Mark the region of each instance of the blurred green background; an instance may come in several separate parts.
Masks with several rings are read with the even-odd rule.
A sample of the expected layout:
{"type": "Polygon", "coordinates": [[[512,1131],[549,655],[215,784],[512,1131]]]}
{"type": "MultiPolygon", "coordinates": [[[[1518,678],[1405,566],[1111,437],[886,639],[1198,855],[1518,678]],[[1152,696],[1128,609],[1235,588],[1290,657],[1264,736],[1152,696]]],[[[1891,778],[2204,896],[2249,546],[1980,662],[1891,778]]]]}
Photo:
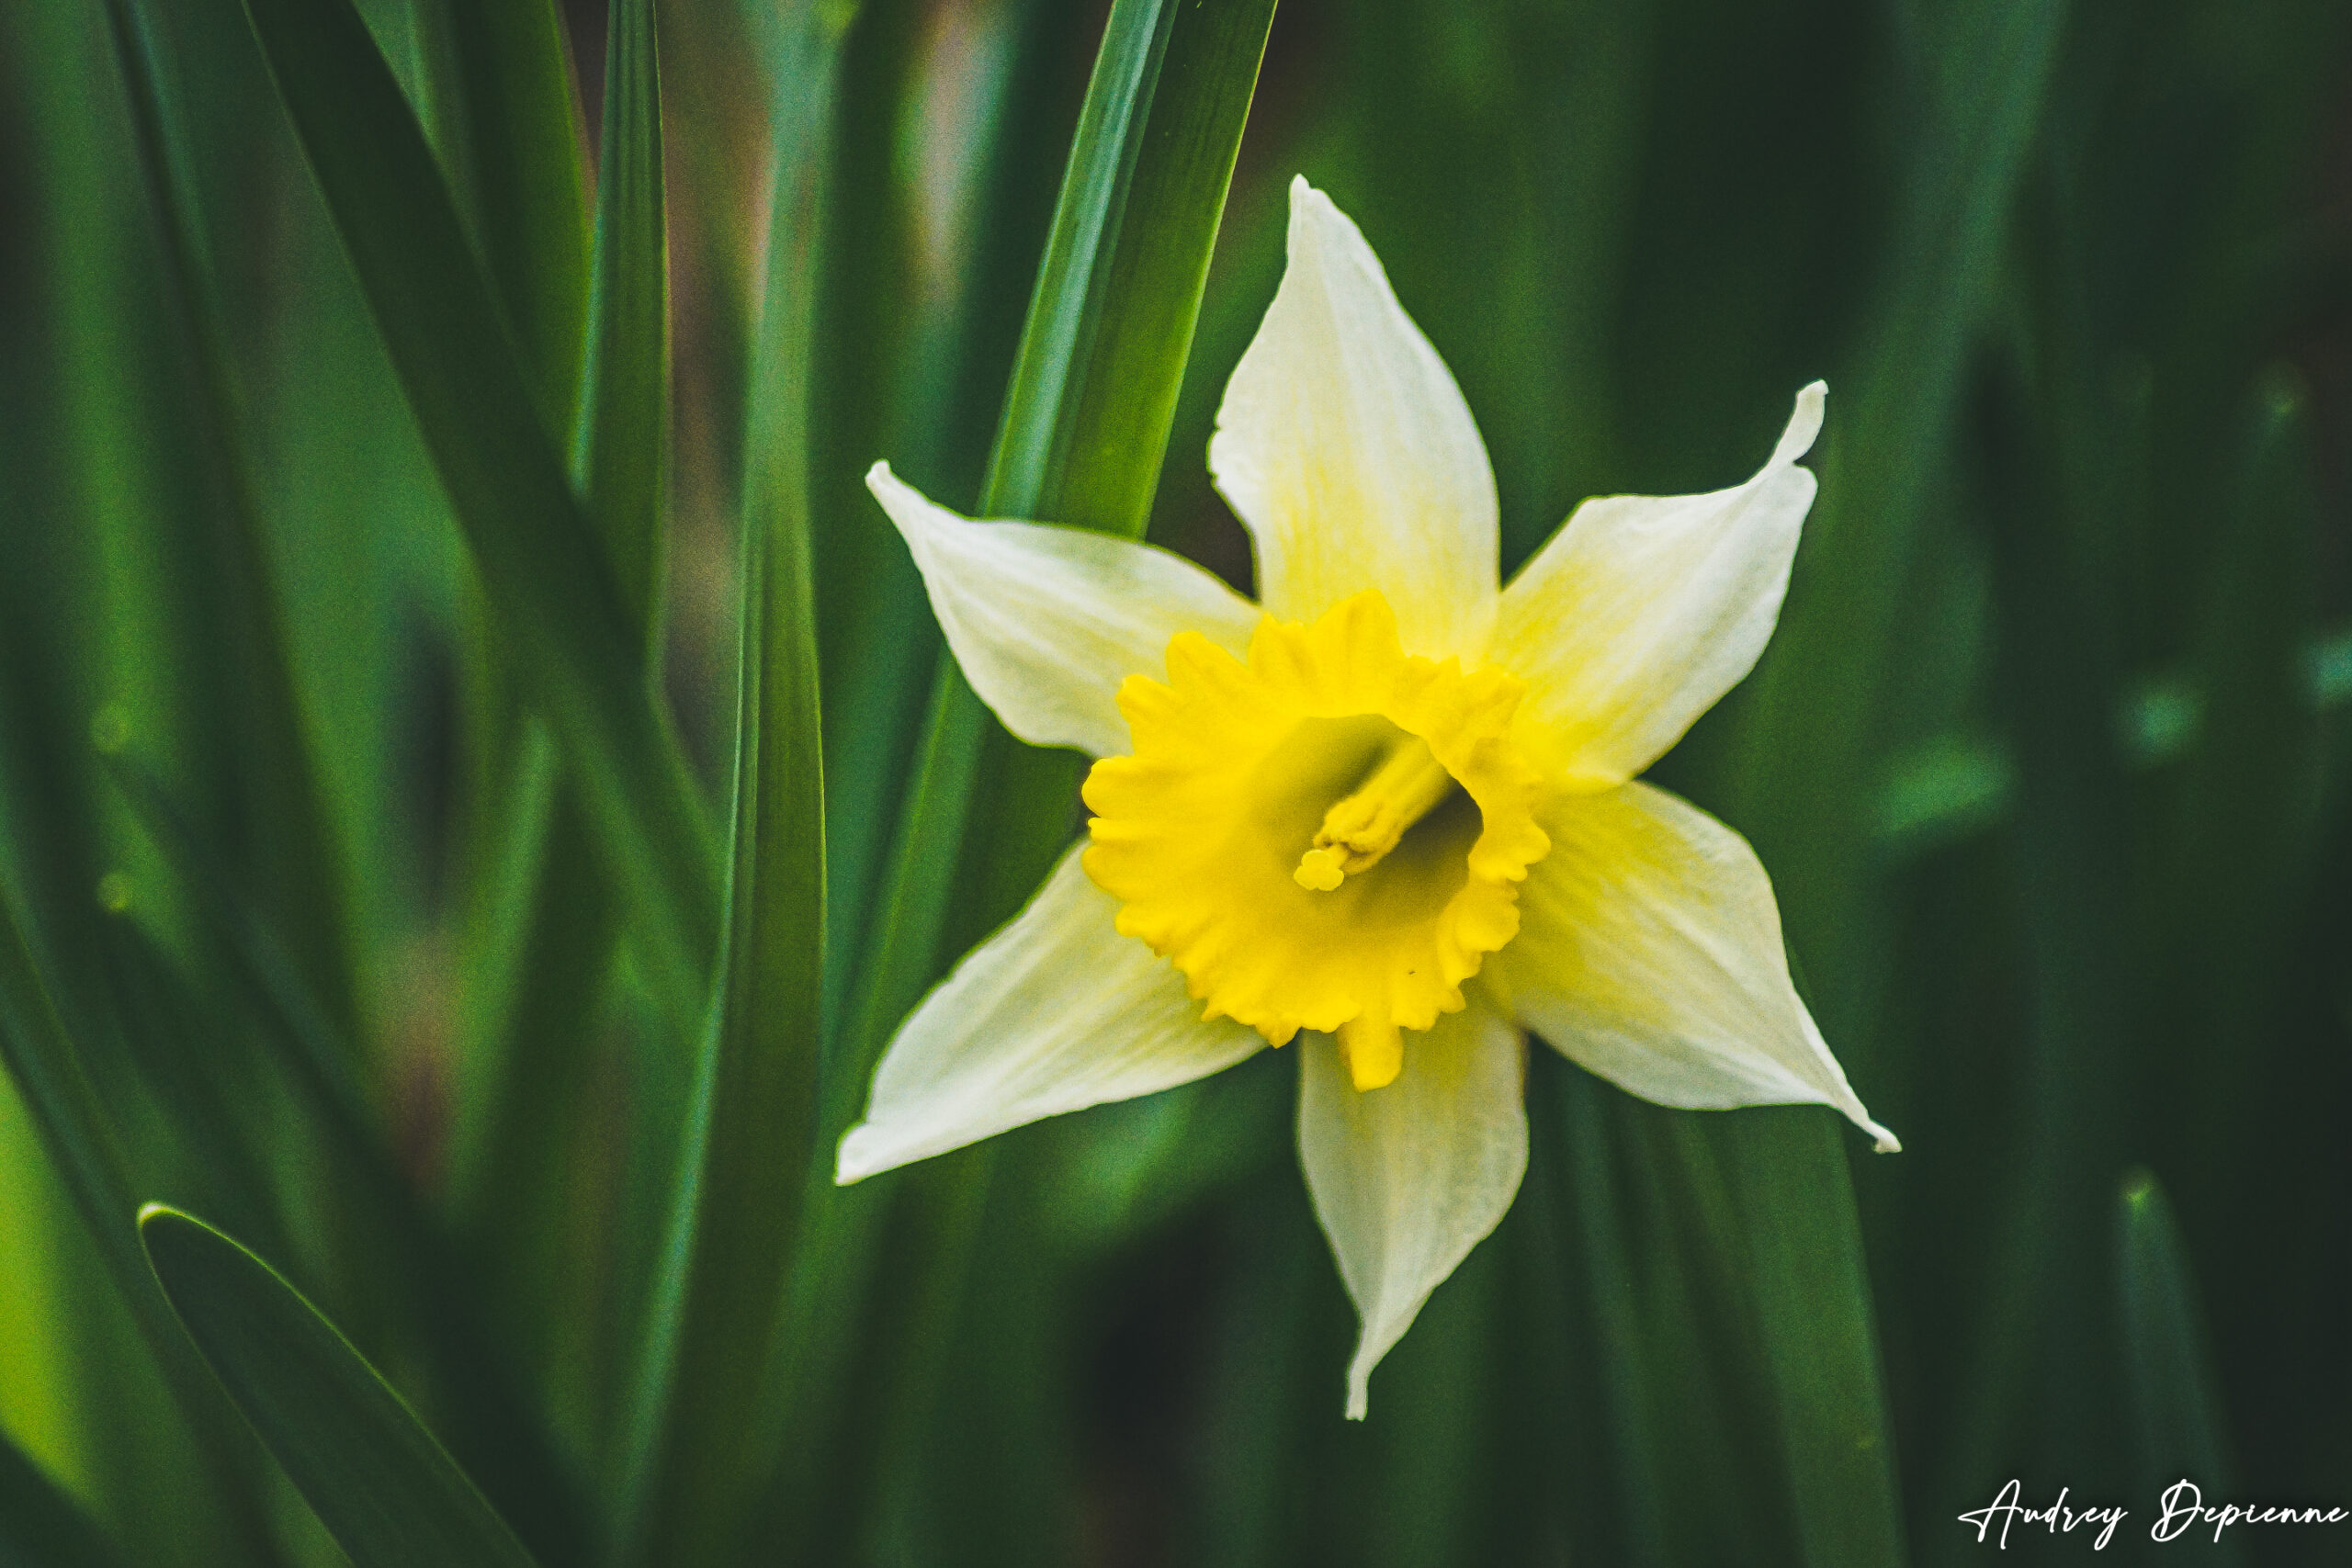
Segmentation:
{"type": "MultiPolygon", "coordinates": [[[[2336,0],[13,0],[0,14],[0,886],[21,939],[0,986],[0,1564],[501,1561],[514,1542],[336,1340],[310,1361],[236,1338],[292,1299],[244,1258],[131,1211],[173,1202],[266,1258],[394,1385],[540,1563],[1939,1563],[1995,1550],[1956,1519],[2018,1477],[2028,1503],[2121,1504],[2124,1561],[2352,1563],[2352,1524],[2149,1543],[2162,1487],[2192,1475],[2209,1500],[2352,1505],[2352,17],[2336,0]],[[860,479],[876,457],[955,507],[1148,532],[1248,587],[1248,548],[1202,463],[1216,400],[1274,289],[1294,172],[1355,218],[1463,388],[1494,456],[1508,572],[1588,494],[1713,490],[1750,473],[1807,379],[1830,382],[1819,500],[1765,661],[1655,773],[1750,836],[1776,882],[1798,979],[1860,1093],[1906,1149],[1879,1159],[1822,1108],[1668,1112],[1532,1051],[1527,1185],[1376,1376],[1369,1424],[1339,1419],[1352,1317],[1295,1171],[1289,1058],[1023,1131],[836,1195],[823,1179],[882,1040],[946,964],[1014,909],[1078,820],[1071,762],[1010,744],[949,674],[912,566],[860,479]]],[[[2009,1551],[2071,1562],[2090,1540],[2018,1529],[2009,1551]]]]}

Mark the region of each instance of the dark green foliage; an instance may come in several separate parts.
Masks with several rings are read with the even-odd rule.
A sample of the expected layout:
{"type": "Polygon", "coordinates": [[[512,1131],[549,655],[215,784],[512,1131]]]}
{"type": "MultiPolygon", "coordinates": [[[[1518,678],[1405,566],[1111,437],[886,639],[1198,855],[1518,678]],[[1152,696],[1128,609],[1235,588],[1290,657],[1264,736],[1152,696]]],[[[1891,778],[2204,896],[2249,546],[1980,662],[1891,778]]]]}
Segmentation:
{"type": "MultiPolygon", "coordinates": [[[[2193,1476],[2207,1500],[2352,1505],[2352,233],[2345,171],[2352,14],[2327,0],[1747,6],[1707,0],[13,0],[0,13],[0,1564],[299,1562],[363,1562],[1092,1564],[1945,1564],[1992,1551],[1957,1520],[2000,1488],[2131,1509],[2111,1552],[2141,1561],[2162,1486],[2193,1476]],[[1013,743],[945,658],[918,576],[860,480],[877,457],[956,510],[1146,535],[1249,586],[1248,547],[1202,464],[1216,404],[1281,275],[1284,186],[1302,171],[1356,219],[1464,391],[1495,458],[1509,572],[1588,494],[1706,491],[1752,472],[1801,384],[1829,381],[1818,501],[1764,662],[1656,772],[1751,838],[1775,882],[1799,982],[1860,1094],[1906,1148],[1881,1158],[1819,1107],[1680,1113],[1636,1100],[1532,1044],[1526,1186],[1375,1376],[1368,1425],[1339,1419],[1353,1320],[1297,1175],[1292,1054],[836,1190],[831,1159],[896,1024],[959,953],[1012,913],[1080,829],[1077,758],[1013,743]]],[[[2282,1568],[2343,1562],[2346,1528],[2248,1530],[2165,1552],[2282,1568]]],[[[2089,1540],[2018,1531],[2019,1560],[2070,1561],[2089,1540]]]]}
{"type": "Polygon", "coordinates": [[[149,1205],[139,1216],[139,1234],[164,1293],[223,1386],[357,1568],[386,1568],[429,1562],[462,1568],[526,1568],[533,1561],[389,1384],[329,1323],[266,1263],[204,1223],[160,1205],[149,1205]]]}

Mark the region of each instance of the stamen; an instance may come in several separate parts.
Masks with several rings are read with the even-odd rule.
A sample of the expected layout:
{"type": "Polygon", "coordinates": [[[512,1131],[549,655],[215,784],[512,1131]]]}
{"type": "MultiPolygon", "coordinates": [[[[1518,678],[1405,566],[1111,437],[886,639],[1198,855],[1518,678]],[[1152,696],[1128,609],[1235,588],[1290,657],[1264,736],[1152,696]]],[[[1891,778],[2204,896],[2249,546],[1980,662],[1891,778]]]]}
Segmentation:
{"type": "Polygon", "coordinates": [[[1359,874],[1378,863],[1402,839],[1406,831],[1452,793],[1457,783],[1437,760],[1425,741],[1416,739],[1395,750],[1359,788],[1329,808],[1310,849],[1304,853],[1293,878],[1301,886],[1316,892],[1338,889],[1346,875],[1359,874]]]}

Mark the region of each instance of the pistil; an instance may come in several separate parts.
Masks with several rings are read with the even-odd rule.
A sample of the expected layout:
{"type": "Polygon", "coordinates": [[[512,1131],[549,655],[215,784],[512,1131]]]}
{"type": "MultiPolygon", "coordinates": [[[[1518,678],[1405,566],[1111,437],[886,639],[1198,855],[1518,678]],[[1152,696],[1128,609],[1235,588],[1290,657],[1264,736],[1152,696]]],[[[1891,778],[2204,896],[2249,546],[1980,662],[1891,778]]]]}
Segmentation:
{"type": "Polygon", "coordinates": [[[1331,807],[1293,875],[1297,884],[1311,890],[1330,891],[1340,887],[1346,876],[1367,871],[1387,855],[1411,827],[1453,792],[1457,784],[1421,739],[1412,739],[1391,752],[1363,784],[1331,807]]]}

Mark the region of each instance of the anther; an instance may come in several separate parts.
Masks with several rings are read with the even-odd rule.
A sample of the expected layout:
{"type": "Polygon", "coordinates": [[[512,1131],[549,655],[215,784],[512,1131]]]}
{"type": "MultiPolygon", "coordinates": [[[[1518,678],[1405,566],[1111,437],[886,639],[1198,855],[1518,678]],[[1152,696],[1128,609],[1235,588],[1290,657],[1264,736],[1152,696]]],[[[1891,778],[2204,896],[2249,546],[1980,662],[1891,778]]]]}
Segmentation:
{"type": "Polygon", "coordinates": [[[1361,786],[1331,807],[1293,876],[1300,886],[1318,892],[1337,889],[1347,875],[1357,874],[1375,865],[1401,841],[1404,833],[1456,788],[1455,781],[1421,739],[1414,739],[1394,750],[1361,786]]]}

